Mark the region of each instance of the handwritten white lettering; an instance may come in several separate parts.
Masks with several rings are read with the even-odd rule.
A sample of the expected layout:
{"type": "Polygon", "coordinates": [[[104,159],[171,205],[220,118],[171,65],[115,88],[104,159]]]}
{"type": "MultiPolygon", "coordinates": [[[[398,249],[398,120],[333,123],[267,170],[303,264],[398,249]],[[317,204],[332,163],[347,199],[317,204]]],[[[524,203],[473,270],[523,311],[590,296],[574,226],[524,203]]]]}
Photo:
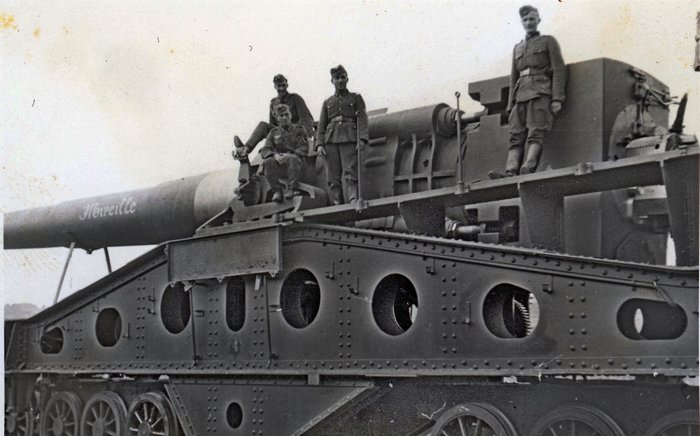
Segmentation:
{"type": "Polygon", "coordinates": [[[128,215],[136,213],[137,207],[137,203],[132,196],[123,198],[118,202],[110,204],[101,204],[100,202],[96,201],[91,202],[84,205],[82,210],[78,217],[82,221],[90,219],[95,219],[110,216],[128,215]]]}

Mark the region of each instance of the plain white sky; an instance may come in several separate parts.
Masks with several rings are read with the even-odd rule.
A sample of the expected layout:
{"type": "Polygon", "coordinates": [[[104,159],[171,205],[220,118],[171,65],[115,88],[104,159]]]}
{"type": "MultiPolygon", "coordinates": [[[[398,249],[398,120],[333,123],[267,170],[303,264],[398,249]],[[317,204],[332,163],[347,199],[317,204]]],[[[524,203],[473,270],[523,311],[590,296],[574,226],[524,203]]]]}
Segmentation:
{"type": "MultiPolygon", "coordinates": [[[[466,109],[480,109],[466,101],[468,82],[508,74],[512,47],[524,36],[517,12],[520,2],[506,1],[378,1],[304,0],[293,2],[260,2],[222,1],[209,3],[145,1],[94,2],[0,1],[0,138],[2,170],[2,212],[51,204],[71,199],[147,187],[168,180],[220,169],[235,169],[230,154],[233,133],[246,136],[258,121],[266,118],[269,99],[274,96],[271,78],[278,72],[287,75],[291,91],[301,93],[316,118],[323,100],[332,92],[328,69],[341,62],[349,71],[351,90],[362,92],[369,109],[388,107],[390,112],[442,101],[454,106],[454,91],[461,91],[466,109]]],[[[700,74],[692,72],[698,0],[634,0],[549,0],[531,2],[541,10],[541,32],[557,36],[567,63],[605,56],[630,63],[668,83],[674,94],[691,93],[686,124],[690,133],[700,133],[700,74]]],[[[3,296],[5,303],[30,302],[43,306],[51,303],[67,249],[4,251],[3,296]]],[[[107,273],[102,253],[75,253],[62,295],[67,295],[107,273]]],[[[112,249],[113,264],[120,266],[144,249],[112,249]]]]}

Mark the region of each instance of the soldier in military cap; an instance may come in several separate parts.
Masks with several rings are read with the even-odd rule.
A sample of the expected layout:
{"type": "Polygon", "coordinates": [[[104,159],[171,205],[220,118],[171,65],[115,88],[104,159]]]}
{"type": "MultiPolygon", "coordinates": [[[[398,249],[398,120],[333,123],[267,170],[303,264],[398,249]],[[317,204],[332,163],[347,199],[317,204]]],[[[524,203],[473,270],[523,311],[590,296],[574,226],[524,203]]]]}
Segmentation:
{"type": "Polygon", "coordinates": [[[348,75],[342,64],[330,69],[331,81],[335,88],[335,94],[324,101],[319,120],[316,143],[318,154],[327,156],[327,179],[329,184],[331,199],[335,205],[343,203],[342,179],[346,182],[348,201],[352,202],[357,200],[358,193],[357,186],[357,151],[358,137],[365,145],[368,141],[368,120],[364,101],[361,95],[357,93],[349,92],[347,88],[348,75]]]}
{"type": "Polygon", "coordinates": [[[528,5],[520,7],[519,14],[527,36],[514,47],[510,83],[510,93],[508,105],[510,136],[510,144],[505,173],[490,172],[489,177],[493,179],[535,172],[538,165],[546,132],[551,129],[555,115],[561,110],[565,97],[566,70],[559,45],[554,37],[540,34],[537,29],[541,20],[537,9],[528,5]],[[527,144],[527,154],[523,162],[524,149],[527,144]]]}
{"type": "Polygon", "coordinates": [[[244,144],[238,136],[234,136],[234,158],[239,157],[243,157],[250,153],[261,140],[265,139],[268,134],[274,127],[280,125],[275,115],[275,107],[280,104],[287,104],[292,115],[291,122],[303,126],[310,135],[313,133],[313,128],[314,120],[304,100],[300,95],[288,92],[288,80],[281,74],[276,74],[273,79],[274,86],[277,91],[277,97],[273,98],[270,103],[269,123],[262,121],[256,127],[248,140],[244,144]]]}
{"type": "Polygon", "coordinates": [[[306,129],[300,125],[292,123],[292,116],[291,109],[288,105],[281,103],[274,107],[274,114],[279,125],[273,128],[266,137],[264,146],[260,149],[260,154],[263,159],[259,174],[263,174],[274,192],[272,200],[276,202],[281,202],[285,199],[289,199],[301,194],[298,190],[298,184],[302,173],[304,162],[303,158],[308,155],[309,147],[306,129]],[[285,178],[289,182],[283,196],[283,186],[279,179],[285,178]]]}

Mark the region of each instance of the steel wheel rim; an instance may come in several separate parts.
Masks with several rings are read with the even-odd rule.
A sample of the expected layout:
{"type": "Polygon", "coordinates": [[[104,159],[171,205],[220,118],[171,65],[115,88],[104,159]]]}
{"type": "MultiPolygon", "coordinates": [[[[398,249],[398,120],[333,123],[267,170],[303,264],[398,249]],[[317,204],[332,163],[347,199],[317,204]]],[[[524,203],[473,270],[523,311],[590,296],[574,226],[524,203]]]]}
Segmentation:
{"type": "Polygon", "coordinates": [[[450,436],[454,434],[457,434],[461,436],[482,436],[483,430],[490,436],[491,434],[495,435],[495,430],[485,421],[477,417],[468,415],[462,415],[454,418],[440,429],[440,435],[446,436],[450,436]],[[455,433],[458,429],[460,433],[455,433]]]}
{"type": "Polygon", "coordinates": [[[493,406],[486,404],[462,404],[454,407],[445,412],[436,422],[431,433],[432,436],[512,436],[516,434],[514,429],[504,414],[499,410],[493,406]]]}
{"type": "Polygon", "coordinates": [[[658,433],[658,436],[697,436],[700,430],[698,424],[690,423],[680,423],[665,429],[660,433],[658,433]]]}
{"type": "Polygon", "coordinates": [[[697,410],[681,410],[667,415],[657,420],[645,434],[645,436],[696,436],[700,435],[700,418],[697,410]]]}
{"type": "Polygon", "coordinates": [[[126,414],[126,408],[121,398],[118,394],[110,391],[106,391],[96,394],[88,400],[82,415],[81,422],[81,432],[82,436],[122,436],[126,414]]]}
{"type": "Polygon", "coordinates": [[[534,436],[623,436],[624,434],[618,425],[607,415],[603,412],[593,407],[582,405],[566,406],[559,408],[548,414],[540,420],[531,434],[534,436]]]}
{"type": "Polygon", "coordinates": [[[79,432],[80,413],[82,408],[82,403],[79,398],[75,394],[68,392],[58,392],[51,397],[47,403],[41,418],[40,434],[43,436],[77,436],[79,432]]]}
{"type": "Polygon", "coordinates": [[[580,420],[574,419],[565,419],[551,424],[545,429],[543,434],[554,436],[574,435],[577,436],[581,435],[592,436],[607,436],[602,434],[602,430],[597,429],[590,425],[580,420]]]}
{"type": "Polygon", "coordinates": [[[129,409],[127,422],[128,434],[134,436],[169,436],[174,433],[173,427],[173,417],[167,399],[160,393],[152,392],[140,396],[135,399],[129,409]]]}
{"type": "Polygon", "coordinates": [[[6,410],[5,431],[5,435],[10,436],[27,436],[33,434],[33,414],[30,409],[20,413],[10,410],[6,410]]]}

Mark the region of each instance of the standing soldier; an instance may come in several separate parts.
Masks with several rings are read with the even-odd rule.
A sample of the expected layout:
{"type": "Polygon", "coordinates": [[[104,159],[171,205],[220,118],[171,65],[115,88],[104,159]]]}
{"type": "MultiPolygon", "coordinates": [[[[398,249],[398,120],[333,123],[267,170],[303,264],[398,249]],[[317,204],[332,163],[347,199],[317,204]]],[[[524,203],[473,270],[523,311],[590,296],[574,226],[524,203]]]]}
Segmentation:
{"type": "Polygon", "coordinates": [[[532,173],[536,171],[542,151],[542,146],[546,131],[551,129],[555,115],[561,110],[565,97],[566,70],[559,46],[554,37],[540,34],[537,28],[541,20],[537,9],[531,6],[522,6],[519,11],[522,24],[526,32],[525,38],[514,47],[510,83],[510,93],[508,105],[510,134],[510,143],[505,173],[489,172],[489,178],[494,179],[532,173]],[[528,146],[526,159],[523,163],[524,147],[528,146]]]}
{"type": "Polygon", "coordinates": [[[274,86],[278,93],[277,97],[273,98],[270,103],[269,123],[261,121],[256,127],[248,140],[244,144],[238,136],[234,136],[234,158],[239,157],[243,157],[250,153],[260,141],[264,139],[274,127],[280,125],[275,115],[275,107],[280,104],[284,104],[288,106],[292,117],[291,122],[302,126],[310,136],[313,131],[313,126],[314,120],[304,100],[300,95],[288,92],[288,83],[286,78],[281,74],[276,74],[273,79],[274,86]]]}
{"type": "Polygon", "coordinates": [[[276,202],[282,202],[283,198],[281,178],[286,177],[288,181],[287,189],[284,193],[284,198],[288,199],[301,194],[298,190],[298,185],[302,172],[304,163],[303,158],[308,155],[308,139],[306,130],[300,125],[292,124],[292,115],[290,107],[285,104],[279,104],[274,108],[276,119],[279,125],[271,130],[266,138],[264,146],[260,149],[260,154],[263,159],[259,173],[265,176],[271,188],[274,192],[272,200],[276,202]]]}
{"type": "Polygon", "coordinates": [[[348,74],[342,64],[330,69],[331,75],[331,82],[335,88],[335,94],[324,101],[320,116],[317,134],[317,152],[322,155],[327,155],[327,178],[330,189],[330,197],[335,205],[343,203],[342,179],[346,181],[348,202],[356,201],[358,196],[357,180],[357,155],[358,135],[363,144],[368,144],[368,120],[364,101],[361,95],[347,91],[348,74]]]}

